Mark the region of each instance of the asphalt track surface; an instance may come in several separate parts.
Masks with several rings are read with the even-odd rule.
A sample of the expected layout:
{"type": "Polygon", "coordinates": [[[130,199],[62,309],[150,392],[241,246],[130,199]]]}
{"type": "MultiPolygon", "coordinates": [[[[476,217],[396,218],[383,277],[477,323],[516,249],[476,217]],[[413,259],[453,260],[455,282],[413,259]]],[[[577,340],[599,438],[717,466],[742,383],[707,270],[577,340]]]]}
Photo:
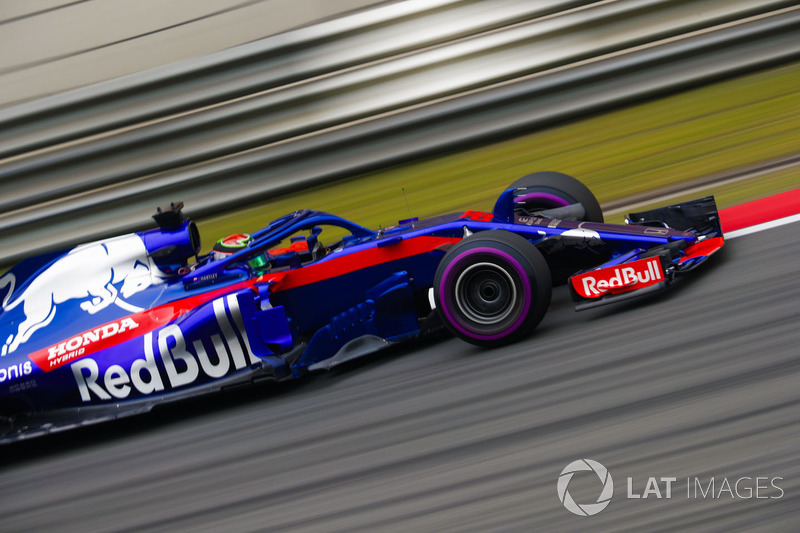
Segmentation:
{"type": "MultiPolygon", "coordinates": [[[[259,387],[171,407],[152,414],[5,446],[0,451],[0,529],[4,531],[459,531],[796,531],[800,518],[800,339],[798,263],[800,256],[800,223],[734,239],[698,273],[666,293],[642,301],[575,313],[564,288],[555,291],[552,307],[535,335],[525,342],[492,351],[481,350],[451,338],[394,349],[368,360],[291,385],[259,387]],[[555,484],[565,465],[583,457],[605,464],[614,479],[614,495],[607,509],[592,517],[574,516],[560,504],[555,484]],[[632,494],[643,494],[648,477],[675,477],[670,498],[628,499],[627,478],[632,478],[632,494]],[[687,478],[698,479],[707,495],[686,493],[687,478]],[[720,489],[741,479],[738,497],[720,489]]],[[[602,487],[596,475],[577,473],[568,489],[576,501],[593,504],[602,487]]]]}

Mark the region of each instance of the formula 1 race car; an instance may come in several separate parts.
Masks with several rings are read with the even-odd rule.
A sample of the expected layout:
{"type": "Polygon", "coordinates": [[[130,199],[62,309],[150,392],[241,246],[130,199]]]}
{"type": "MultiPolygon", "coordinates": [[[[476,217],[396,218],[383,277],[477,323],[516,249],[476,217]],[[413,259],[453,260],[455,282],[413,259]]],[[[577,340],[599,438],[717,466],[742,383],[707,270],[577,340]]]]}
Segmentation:
{"type": "Polygon", "coordinates": [[[283,216],[251,235],[234,235],[218,241],[212,252],[202,255],[198,230],[176,203],[153,216],[159,228],[111,238],[23,260],[0,278],[0,443],[145,411],[158,404],[253,382],[297,378],[444,327],[467,342],[490,347],[515,341],[531,334],[548,309],[553,283],[567,283],[578,310],[623,300],[662,289],[707,260],[724,242],[713,197],[629,215],[626,225],[604,224],[601,208],[589,189],[573,178],[556,172],[536,172],[515,182],[499,196],[492,213],[465,211],[424,220],[410,219],[376,232],[330,214],[304,209],[283,216]]]}

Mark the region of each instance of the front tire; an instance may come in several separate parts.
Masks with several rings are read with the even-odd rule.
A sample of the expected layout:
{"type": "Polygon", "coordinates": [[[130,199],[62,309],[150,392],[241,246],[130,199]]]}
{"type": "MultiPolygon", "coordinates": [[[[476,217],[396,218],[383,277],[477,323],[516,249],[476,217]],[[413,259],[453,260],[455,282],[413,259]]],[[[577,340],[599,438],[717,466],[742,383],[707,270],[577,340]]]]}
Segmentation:
{"type": "Polygon", "coordinates": [[[579,203],[583,205],[585,211],[585,215],[582,220],[601,223],[605,221],[599,202],[588,187],[574,177],[559,172],[549,171],[540,171],[525,176],[510,184],[509,189],[524,189],[517,195],[515,213],[522,216],[528,216],[534,212],[579,203]],[[520,201],[523,197],[526,201],[520,201]]]}
{"type": "Polygon", "coordinates": [[[434,281],[434,297],[437,310],[443,322],[450,331],[463,340],[480,346],[497,346],[516,341],[531,333],[542,319],[550,302],[552,286],[549,269],[541,253],[523,237],[506,231],[492,230],[477,233],[463,240],[451,248],[439,264],[434,281]]]}

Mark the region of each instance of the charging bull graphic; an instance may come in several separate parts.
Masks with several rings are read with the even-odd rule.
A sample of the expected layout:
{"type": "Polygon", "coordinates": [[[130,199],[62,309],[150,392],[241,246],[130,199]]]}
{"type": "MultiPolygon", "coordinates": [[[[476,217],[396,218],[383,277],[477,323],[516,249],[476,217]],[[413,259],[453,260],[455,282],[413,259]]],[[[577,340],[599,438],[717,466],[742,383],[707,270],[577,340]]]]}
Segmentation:
{"type": "Polygon", "coordinates": [[[149,260],[147,250],[141,238],[135,234],[123,236],[78,246],[58,259],[37,275],[26,289],[9,303],[16,280],[12,272],[0,278],[0,290],[9,287],[2,303],[3,312],[10,311],[22,305],[26,318],[19,324],[16,334],[9,335],[0,351],[3,356],[14,352],[37,331],[49,325],[56,315],[58,306],[69,300],[82,300],[80,308],[90,314],[96,314],[113,304],[132,313],[144,310],[124,300],[154,284],[162,283],[165,277],[149,260]]]}

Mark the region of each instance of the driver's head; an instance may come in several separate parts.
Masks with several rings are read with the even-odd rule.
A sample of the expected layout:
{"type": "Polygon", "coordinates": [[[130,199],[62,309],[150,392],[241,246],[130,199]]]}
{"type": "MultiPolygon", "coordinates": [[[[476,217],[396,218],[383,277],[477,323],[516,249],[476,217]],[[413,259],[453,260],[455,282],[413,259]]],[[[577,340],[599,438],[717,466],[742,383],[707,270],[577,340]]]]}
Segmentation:
{"type": "Polygon", "coordinates": [[[247,246],[251,240],[250,234],[233,234],[217,241],[213,248],[215,258],[221,259],[240,251],[247,247],[247,246]]]}
{"type": "MultiPolygon", "coordinates": [[[[246,248],[252,239],[250,235],[246,234],[233,234],[217,241],[214,246],[213,249],[215,259],[223,259],[246,248]]],[[[249,259],[248,264],[255,269],[262,270],[268,268],[268,261],[264,253],[249,259]]]]}

